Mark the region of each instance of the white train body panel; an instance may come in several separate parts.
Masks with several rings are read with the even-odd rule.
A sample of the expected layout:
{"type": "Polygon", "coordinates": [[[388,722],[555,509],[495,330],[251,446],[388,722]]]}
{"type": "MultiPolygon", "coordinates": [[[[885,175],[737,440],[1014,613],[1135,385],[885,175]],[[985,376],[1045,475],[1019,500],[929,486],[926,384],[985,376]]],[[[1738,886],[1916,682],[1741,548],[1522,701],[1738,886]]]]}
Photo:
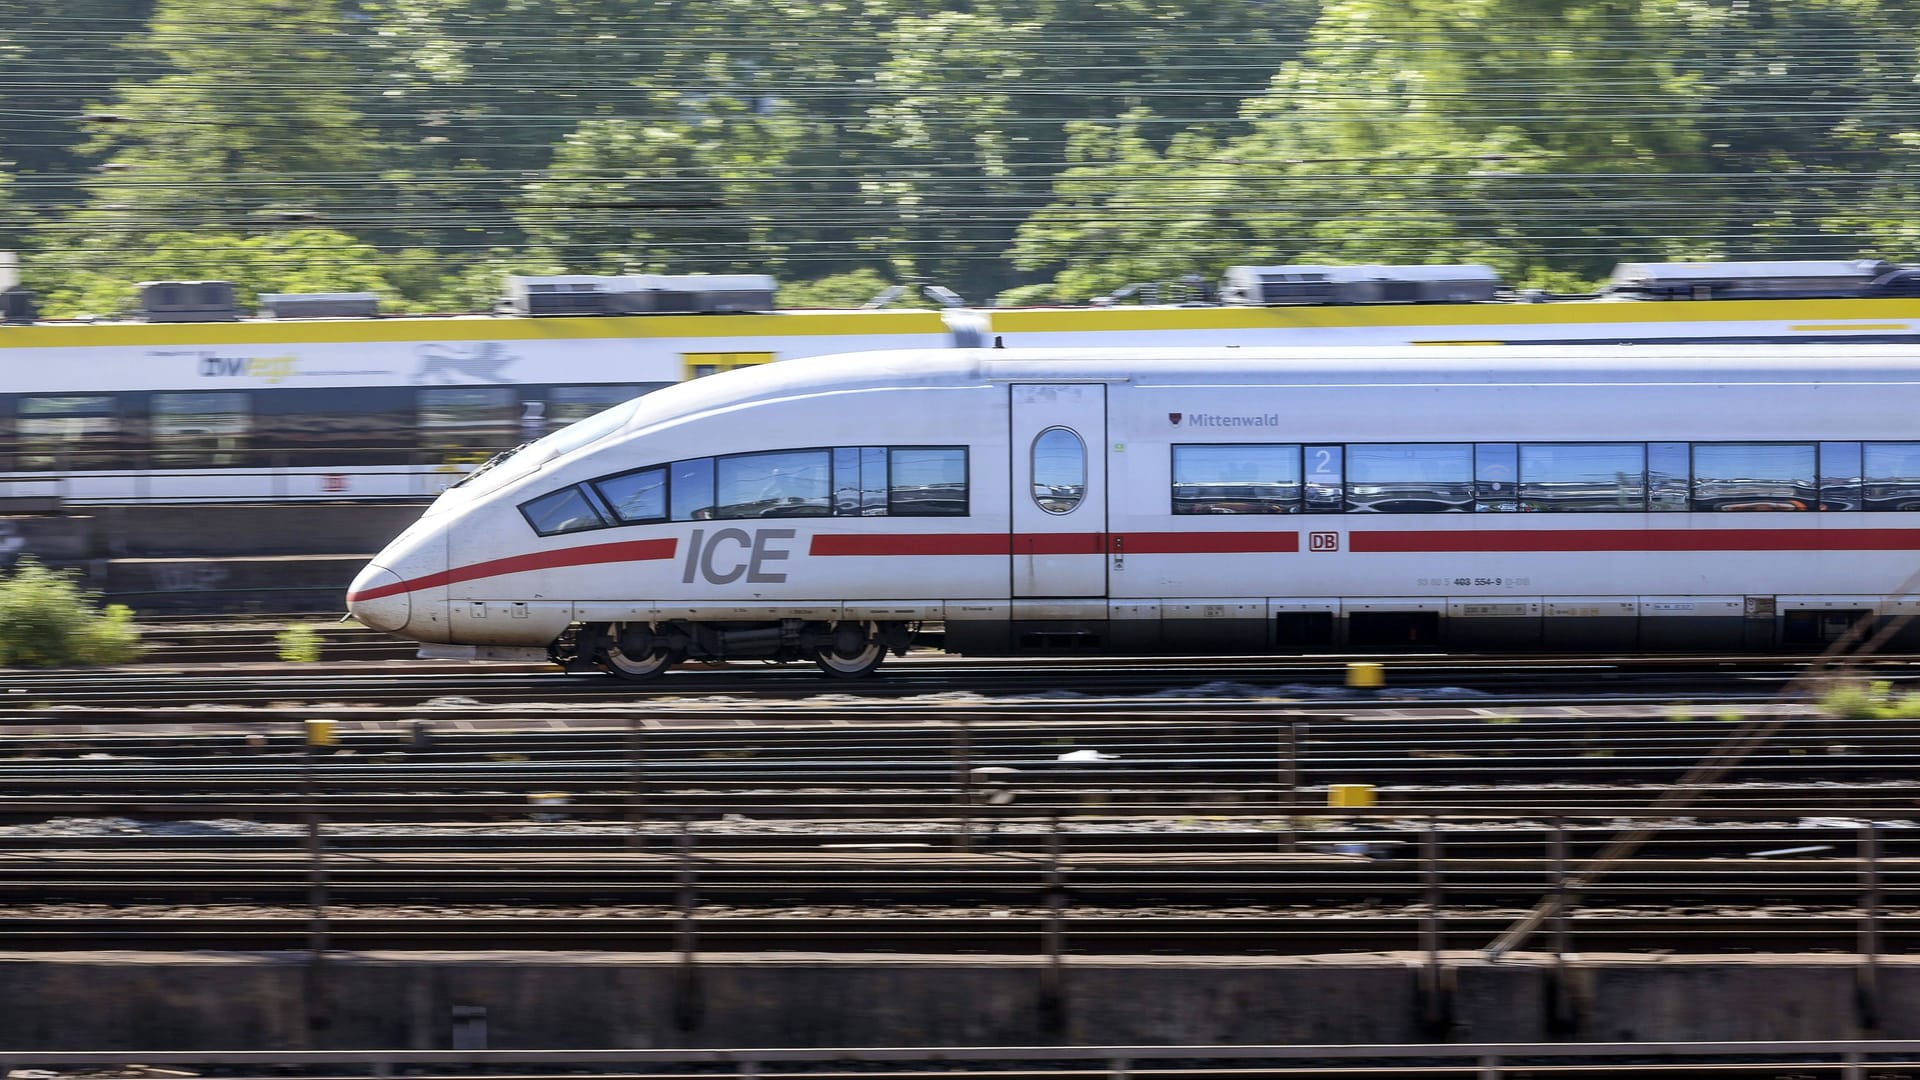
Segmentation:
{"type": "MultiPolygon", "coordinates": [[[[1501,487],[1505,449],[1527,469],[1576,468],[1644,443],[1643,462],[1685,443],[1696,508],[1721,461],[1799,460],[1806,443],[1843,462],[1847,447],[1920,439],[1920,352],[1906,346],[1533,348],[1423,350],[945,350],[818,359],[683,384],[640,398],[619,428],[576,448],[563,445],[569,431],[448,492],[354,586],[350,601],[364,619],[418,640],[460,646],[544,647],[573,624],[827,627],[840,622],[944,624],[949,647],[983,653],[1029,648],[1153,649],[1369,647],[1514,640],[1520,645],[1572,644],[1597,627],[1604,639],[1661,647],[1767,644],[1833,635],[1822,618],[1903,611],[1920,559],[1920,496],[1911,509],[1793,509],[1791,512],[1555,510],[1556,500],[1625,498],[1566,481],[1542,482],[1526,500],[1501,487]],[[964,516],[773,516],[793,508],[767,501],[765,516],[647,520],[540,536],[530,502],[651,466],[791,451],[830,455],[837,471],[850,450],[965,455],[964,516]],[[1253,446],[1303,462],[1288,512],[1243,512],[1260,499],[1211,498],[1207,513],[1176,513],[1174,449],[1253,446]],[[1406,506],[1458,505],[1456,480],[1436,481],[1432,491],[1361,480],[1359,459],[1455,460],[1463,445],[1493,480],[1474,475],[1477,512],[1407,512],[1406,506]],[[1351,468],[1340,475],[1340,509],[1319,513],[1313,503],[1316,447],[1341,450],[1351,468]],[[1087,449],[1077,474],[1069,435],[1087,449]]],[[[1798,501],[1760,487],[1759,476],[1733,477],[1729,507],[1786,511],[1798,501]]],[[[1646,468],[1640,473],[1641,507],[1654,505],[1646,468]]],[[[1608,482],[1630,493],[1633,477],[1620,471],[1608,482]]]]}

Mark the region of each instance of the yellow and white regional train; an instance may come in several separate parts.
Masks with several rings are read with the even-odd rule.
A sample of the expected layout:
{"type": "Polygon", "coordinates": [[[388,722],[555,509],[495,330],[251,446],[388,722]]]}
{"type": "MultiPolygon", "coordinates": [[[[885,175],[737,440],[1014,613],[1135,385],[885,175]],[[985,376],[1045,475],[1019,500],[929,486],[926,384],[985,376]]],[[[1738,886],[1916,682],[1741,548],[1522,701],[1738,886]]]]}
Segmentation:
{"type": "Polygon", "coordinates": [[[446,492],[354,580],[347,601],[360,622],[421,643],[434,656],[548,659],[645,679],[686,658],[812,659],[833,675],[863,675],[935,622],[949,651],[985,655],[1040,651],[1202,652],[1396,648],[1691,649],[1819,645],[1863,618],[1891,620],[1920,610],[1912,593],[1920,557],[1920,347],[1879,346],[1514,346],[1440,349],[943,349],[812,358],[679,384],[620,405],[491,463],[446,492]]]}
{"type": "Polygon", "coordinates": [[[1235,304],[1025,309],[740,312],[736,306],[705,314],[527,315],[359,318],[235,318],[230,301],[221,313],[169,312],[163,317],[233,321],[0,323],[0,360],[9,374],[0,393],[0,505],[369,500],[426,501],[493,454],[642,393],[711,372],[793,358],[857,351],[1002,343],[1011,347],[1468,345],[1473,344],[1920,341],[1916,271],[1861,262],[1625,265],[1605,297],[1534,302],[1503,290],[1485,267],[1243,267],[1235,304]]]}

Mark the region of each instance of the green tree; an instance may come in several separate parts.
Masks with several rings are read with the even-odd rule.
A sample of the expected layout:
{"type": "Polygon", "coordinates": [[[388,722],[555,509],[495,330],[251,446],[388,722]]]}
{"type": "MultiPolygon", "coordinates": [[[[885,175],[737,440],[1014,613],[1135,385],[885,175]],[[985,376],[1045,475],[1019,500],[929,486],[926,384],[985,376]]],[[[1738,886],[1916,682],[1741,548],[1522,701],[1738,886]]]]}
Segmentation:
{"type": "Polygon", "coordinates": [[[102,159],[102,177],[89,183],[89,220],[138,232],[186,226],[233,228],[366,208],[377,149],[355,106],[351,88],[357,82],[348,23],[338,4],[290,0],[158,0],[148,30],[136,48],[160,66],[154,78],[122,80],[113,99],[99,104],[87,117],[95,132],[84,150],[102,159]]]}

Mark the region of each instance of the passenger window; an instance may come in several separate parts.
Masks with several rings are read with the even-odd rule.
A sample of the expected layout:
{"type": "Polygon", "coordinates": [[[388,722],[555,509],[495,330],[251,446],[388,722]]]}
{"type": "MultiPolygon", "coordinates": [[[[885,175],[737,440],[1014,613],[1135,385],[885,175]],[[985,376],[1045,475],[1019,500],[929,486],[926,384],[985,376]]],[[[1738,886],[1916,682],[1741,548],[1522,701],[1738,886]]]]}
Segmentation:
{"type": "Polygon", "coordinates": [[[1526,510],[1550,512],[1642,512],[1645,508],[1645,446],[1636,444],[1525,444],[1520,447],[1520,503],[1526,510]]]}
{"type": "Polygon", "coordinates": [[[667,517],[667,481],[665,468],[650,468],[597,481],[592,485],[617,519],[627,524],[661,521],[667,517]]]}
{"type": "Polygon", "coordinates": [[[1475,446],[1475,512],[1511,512],[1521,509],[1516,501],[1518,485],[1517,447],[1512,443],[1482,443],[1475,446]]]}
{"type": "Polygon", "coordinates": [[[1815,462],[1815,445],[1811,443],[1748,443],[1744,444],[1695,444],[1693,448],[1693,508],[1697,511],[1795,511],[1812,509],[1818,498],[1815,462]]]}
{"type": "Polygon", "coordinates": [[[1172,452],[1174,514],[1287,514],[1300,512],[1302,489],[1301,453],[1298,445],[1212,444],[1204,445],[1174,445],[1172,452]]]}
{"type": "Polygon", "coordinates": [[[1824,511],[1849,511],[1862,509],[1862,446],[1856,442],[1828,442],[1819,444],[1820,476],[1820,509],[1824,511]]]}
{"type": "Polygon", "coordinates": [[[1041,509],[1052,514],[1069,514],[1082,502],[1086,493],[1087,460],[1085,444],[1077,434],[1065,428],[1055,427],[1042,432],[1033,441],[1031,455],[1032,477],[1032,498],[1041,509]]]}
{"type": "Polygon", "coordinates": [[[1684,512],[1690,509],[1690,444],[1678,442],[1655,442],[1647,444],[1648,509],[1653,512],[1684,512]]]}
{"type": "Polygon", "coordinates": [[[155,464],[181,466],[228,466],[241,464],[253,423],[249,396],[246,392],[154,393],[151,404],[151,433],[155,464]]]}
{"type": "Polygon", "coordinates": [[[674,462],[671,467],[670,494],[672,517],[674,521],[707,520],[715,518],[714,481],[714,461],[711,457],[674,462]]]}
{"type": "Polygon", "coordinates": [[[1309,513],[1340,513],[1344,508],[1344,447],[1331,445],[1304,446],[1305,490],[1305,510],[1309,513]]]}
{"type": "Polygon", "coordinates": [[[1473,504],[1473,446],[1469,444],[1374,444],[1347,446],[1347,509],[1352,512],[1398,513],[1468,512],[1473,504]]]}
{"type": "Polygon", "coordinates": [[[887,512],[887,450],[882,447],[843,447],[833,450],[833,513],[838,516],[884,516],[887,512]]]}
{"type": "Polygon", "coordinates": [[[967,469],[965,448],[895,448],[889,451],[889,479],[887,513],[896,516],[965,516],[968,512],[967,469]]]}
{"type": "Polygon", "coordinates": [[[124,430],[117,398],[112,395],[27,396],[19,401],[17,467],[24,469],[74,468],[79,469],[125,468],[133,465],[129,434],[124,430]]]}
{"type": "Polygon", "coordinates": [[[582,489],[576,486],[553,492],[520,505],[520,510],[538,535],[547,536],[603,527],[606,523],[582,489]]]}
{"type": "Polygon", "coordinates": [[[715,517],[728,519],[809,516],[828,516],[831,512],[831,471],[829,450],[799,450],[729,456],[717,459],[715,517]]]}
{"type": "Polygon", "coordinates": [[[444,387],[417,390],[421,435],[424,445],[431,449],[458,452],[498,451],[522,442],[521,409],[514,389],[501,387],[444,387]]]}
{"type": "Polygon", "coordinates": [[[1865,445],[1864,468],[1864,509],[1871,511],[1920,511],[1920,443],[1870,443],[1865,445]]]}

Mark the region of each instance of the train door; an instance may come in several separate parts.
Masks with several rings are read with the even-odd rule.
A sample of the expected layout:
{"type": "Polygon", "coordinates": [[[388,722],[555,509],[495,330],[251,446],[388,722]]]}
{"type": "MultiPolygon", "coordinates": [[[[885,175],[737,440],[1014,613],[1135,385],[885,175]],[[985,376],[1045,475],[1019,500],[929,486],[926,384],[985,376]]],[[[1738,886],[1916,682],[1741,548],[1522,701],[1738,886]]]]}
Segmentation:
{"type": "Polygon", "coordinates": [[[1016,598],[1080,598],[1107,596],[1106,532],[1107,514],[1105,459],[1106,400],[1104,384],[1011,384],[1011,462],[1012,596],[1016,598]]]}

